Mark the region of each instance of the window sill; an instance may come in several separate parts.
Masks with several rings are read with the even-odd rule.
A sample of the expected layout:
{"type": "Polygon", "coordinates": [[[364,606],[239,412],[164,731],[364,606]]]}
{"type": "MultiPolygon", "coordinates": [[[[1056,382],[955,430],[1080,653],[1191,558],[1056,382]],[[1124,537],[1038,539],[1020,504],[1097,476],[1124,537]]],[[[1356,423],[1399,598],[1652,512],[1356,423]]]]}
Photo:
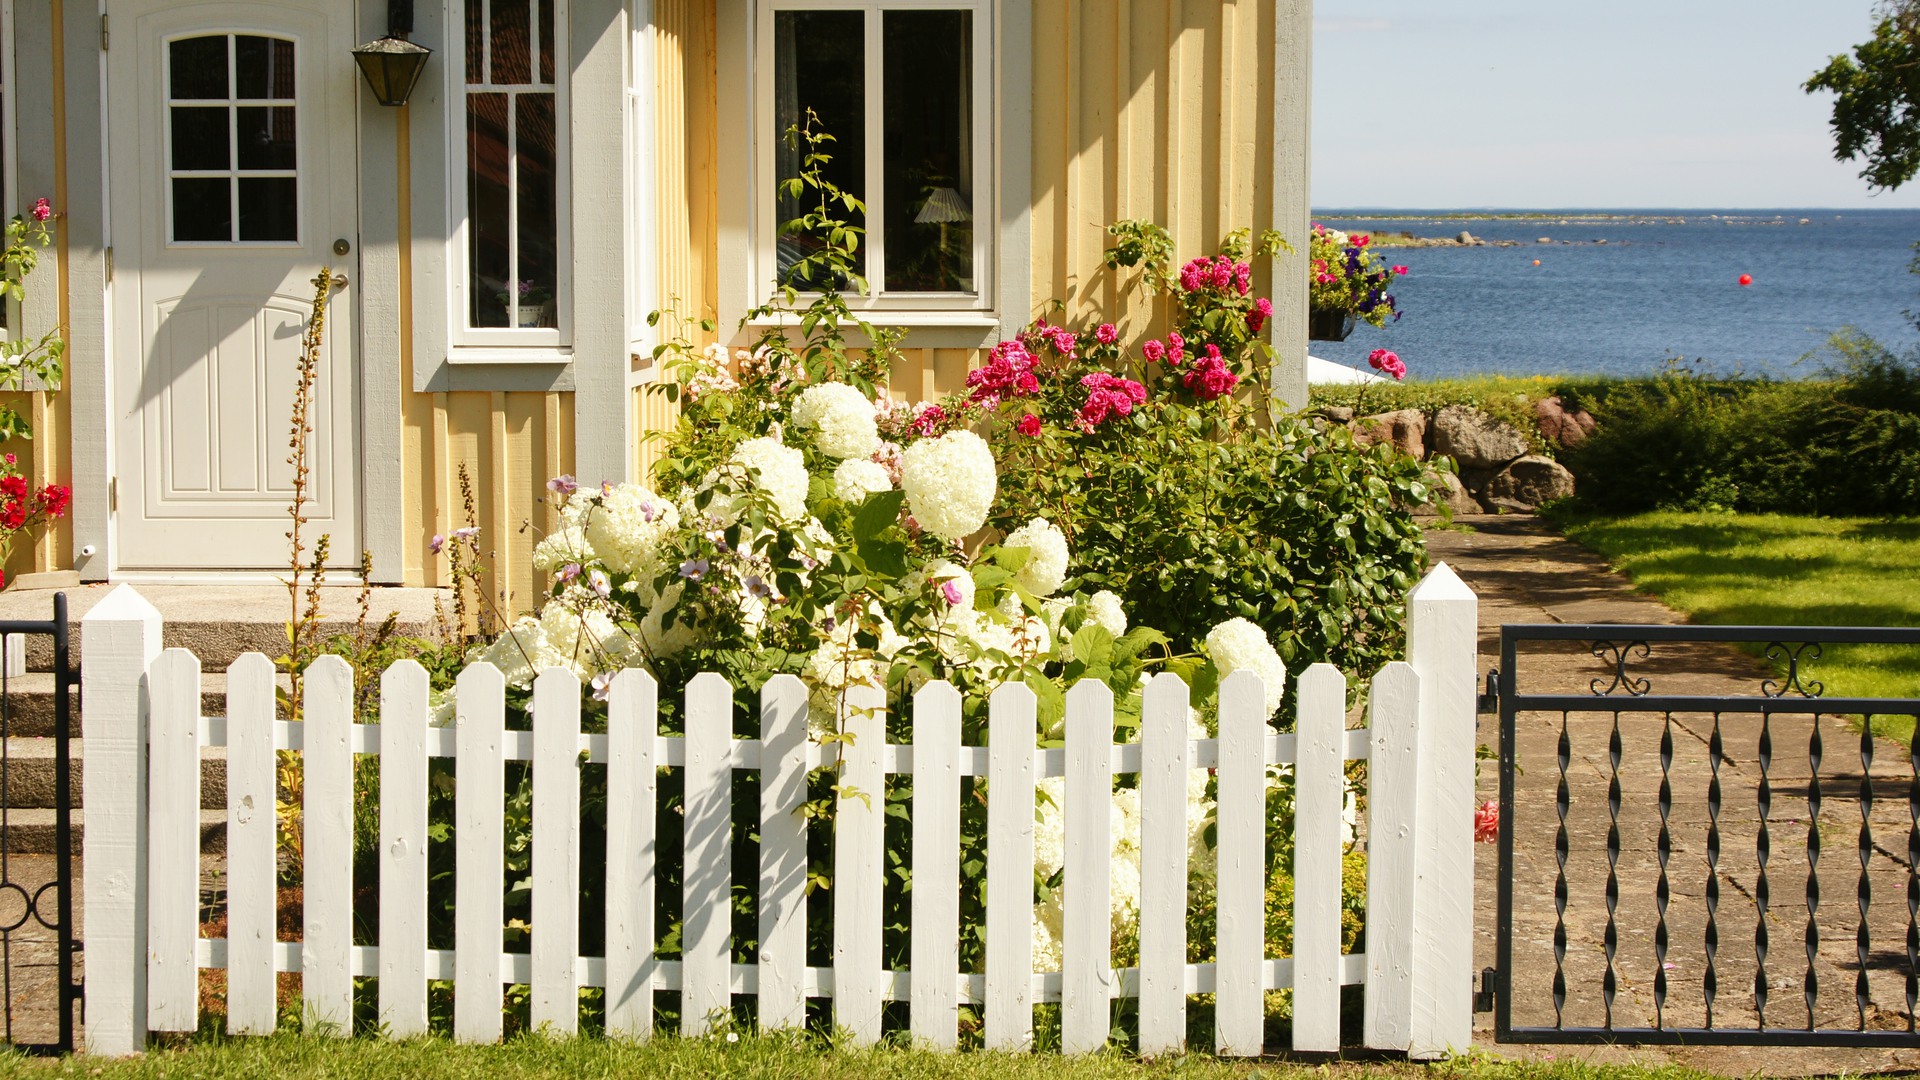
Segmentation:
{"type": "MultiPolygon", "coordinates": [[[[902,329],[908,331],[900,343],[901,348],[950,348],[973,349],[991,347],[1002,338],[1002,321],[996,314],[984,311],[962,310],[942,311],[856,310],[853,316],[877,327],[902,329]]],[[[783,328],[798,328],[801,324],[800,314],[782,314],[771,317],[748,320],[747,331],[754,332],[783,328]]],[[[843,333],[848,343],[858,347],[866,344],[866,338],[856,327],[843,324],[843,333]]]]}
{"type": "Polygon", "coordinates": [[[448,350],[447,362],[451,365],[464,366],[519,366],[523,365],[552,366],[564,366],[572,363],[573,355],[571,348],[535,347],[466,347],[456,346],[448,350]]]}

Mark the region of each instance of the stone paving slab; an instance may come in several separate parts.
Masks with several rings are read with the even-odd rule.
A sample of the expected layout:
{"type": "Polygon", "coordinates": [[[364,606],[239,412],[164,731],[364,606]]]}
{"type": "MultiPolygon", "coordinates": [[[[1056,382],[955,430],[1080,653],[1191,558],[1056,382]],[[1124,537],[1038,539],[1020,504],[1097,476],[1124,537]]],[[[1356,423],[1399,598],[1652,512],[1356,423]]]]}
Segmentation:
{"type": "MultiPolygon", "coordinates": [[[[1813,1020],[1824,1027],[1905,1028],[1911,766],[1907,748],[1881,739],[1869,742],[1864,767],[1859,730],[1845,718],[1818,718],[1822,758],[1817,772],[1809,764],[1815,717],[1779,714],[1765,721],[1773,752],[1765,770],[1773,793],[1764,822],[1768,836],[1765,978],[1759,981],[1760,716],[1750,713],[1691,715],[1622,711],[1618,770],[1610,748],[1614,712],[1568,716],[1568,796],[1563,1023],[1598,1026],[1606,1016],[1608,830],[1617,829],[1613,1020],[1619,1026],[1704,1026],[1710,881],[1716,887],[1713,1022],[1726,1028],[1756,1025],[1756,982],[1765,981],[1767,1026],[1806,1027],[1811,973],[1813,1020]],[[1662,775],[1668,785],[1665,958],[1658,953],[1662,775]],[[1722,742],[1717,819],[1708,806],[1716,771],[1709,745],[1717,718],[1722,742]],[[1818,899],[1809,912],[1809,837],[1818,835],[1818,899]],[[1867,938],[1864,989],[1856,937],[1864,925],[1867,938]],[[1609,784],[1618,777],[1618,816],[1609,814],[1609,784]],[[1817,819],[1808,806],[1816,773],[1821,797],[1817,819]],[[1718,850],[1709,869],[1709,826],[1718,828],[1718,850]],[[1662,735],[1671,740],[1671,756],[1662,774],[1662,735]],[[1870,794],[1862,824],[1862,778],[1870,794]]],[[[1483,672],[1498,662],[1500,625],[1507,623],[1681,623],[1684,619],[1628,584],[1599,558],[1529,516],[1458,518],[1467,528],[1428,531],[1430,557],[1450,564],[1480,596],[1480,659],[1483,672]]],[[[1563,719],[1556,713],[1517,716],[1514,1008],[1515,1024],[1553,1024],[1558,751],[1563,719]]],[[[1493,1043],[1490,1014],[1476,1017],[1476,1041],[1504,1056],[1683,1065],[1729,1074],[1798,1075],[1916,1068],[1920,1050],[1847,1051],[1783,1048],[1518,1046],[1493,1043]]],[[[1730,645],[1660,645],[1631,667],[1660,693],[1753,696],[1768,673],[1758,659],[1730,645]]],[[[1587,694],[1593,680],[1611,681],[1611,666],[1577,647],[1543,645],[1520,653],[1521,691],[1587,694]]],[[[1498,850],[1491,844],[1476,848],[1476,968],[1494,965],[1498,850]]],[[[1488,762],[1479,773],[1480,798],[1497,798],[1497,770],[1488,762]]],[[[1499,718],[1481,717],[1479,741],[1498,746],[1499,718]]]]}

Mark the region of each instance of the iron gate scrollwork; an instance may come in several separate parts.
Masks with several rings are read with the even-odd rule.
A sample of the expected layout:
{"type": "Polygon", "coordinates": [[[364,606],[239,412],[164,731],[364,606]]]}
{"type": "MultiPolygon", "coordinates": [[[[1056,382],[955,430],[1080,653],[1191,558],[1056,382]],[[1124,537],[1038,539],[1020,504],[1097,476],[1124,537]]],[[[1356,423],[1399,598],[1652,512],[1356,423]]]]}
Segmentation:
{"type": "Polygon", "coordinates": [[[1828,698],[1806,667],[1836,645],[1920,646],[1920,629],[1568,625],[1503,626],[1496,692],[1500,737],[1496,966],[1490,973],[1496,1038],[1502,1042],[1876,1046],[1920,1046],[1920,734],[1904,735],[1906,754],[1890,755],[1873,721],[1920,717],[1920,698],[1828,698]],[[1757,647],[1775,669],[1747,695],[1684,693],[1687,667],[1661,661],[1698,643],[1739,643],[1757,647]],[[1573,693],[1537,692],[1539,653],[1597,657],[1605,671],[1573,693]]]}
{"type": "Polygon", "coordinates": [[[57,592],[49,621],[0,620],[0,759],[0,996],[0,1041],[21,1050],[64,1053],[74,1048],[75,1012],[82,997],[74,969],[79,947],[74,925],[73,777],[72,773],[73,697],[80,680],[70,658],[66,595],[57,592]],[[23,723],[21,663],[33,638],[50,639],[52,702],[45,725],[23,723]],[[51,741],[51,791],[45,790],[45,757],[20,749],[41,738],[51,741]]]}

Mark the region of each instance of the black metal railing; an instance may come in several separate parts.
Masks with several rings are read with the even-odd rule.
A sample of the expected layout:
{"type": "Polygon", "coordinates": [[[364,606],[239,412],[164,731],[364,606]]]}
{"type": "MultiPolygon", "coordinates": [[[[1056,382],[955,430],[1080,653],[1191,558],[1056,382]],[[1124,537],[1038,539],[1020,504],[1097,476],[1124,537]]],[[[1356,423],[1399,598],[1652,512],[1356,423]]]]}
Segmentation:
{"type": "Polygon", "coordinates": [[[1883,1046],[1920,1046],[1915,1016],[1920,980],[1920,735],[1902,731],[1904,750],[1875,731],[1897,718],[1920,722],[1920,698],[1828,698],[1809,668],[1834,646],[1918,647],[1920,629],[1568,625],[1504,626],[1495,694],[1501,724],[1497,957],[1492,975],[1496,1036],[1500,1041],[1883,1046]],[[1726,643],[1758,646],[1764,660],[1725,649],[1726,643]],[[1849,840],[1853,857],[1841,862],[1826,850],[1849,840]],[[1557,692],[1547,681],[1574,685],[1585,692],[1557,692]]]}
{"type": "Polygon", "coordinates": [[[0,1041],[23,1051],[67,1052],[74,1046],[75,1012],[81,997],[74,967],[79,946],[74,930],[73,852],[72,699],[80,678],[70,659],[66,595],[57,592],[49,621],[0,620],[0,758],[0,994],[5,996],[0,1015],[0,1041]],[[51,639],[52,707],[27,718],[21,681],[5,658],[26,653],[31,638],[51,639]],[[47,786],[46,755],[23,753],[28,739],[51,740],[51,786],[47,786]]]}

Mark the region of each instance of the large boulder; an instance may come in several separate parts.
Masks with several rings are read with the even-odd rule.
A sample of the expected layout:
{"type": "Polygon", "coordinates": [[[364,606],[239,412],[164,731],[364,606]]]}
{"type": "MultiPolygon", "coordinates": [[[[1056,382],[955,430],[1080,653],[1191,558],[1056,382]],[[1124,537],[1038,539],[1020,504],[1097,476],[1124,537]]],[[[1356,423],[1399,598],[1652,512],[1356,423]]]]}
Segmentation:
{"type": "Polygon", "coordinates": [[[1463,470],[1499,469],[1528,453],[1530,448],[1522,435],[1510,426],[1473,407],[1462,405],[1447,405],[1437,412],[1428,430],[1433,452],[1452,456],[1463,470]]]}
{"type": "Polygon", "coordinates": [[[1556,395],[1540,399],[1535,404],[1535,415],[1543,437],[1563,448],[1578,446],[1595,431],[1596,423],[1592,415],[1584,410],[1569,411],[1560,397],[1556,395]]]}
{"type": "Polygon", "coordinates": [[[1418,516],[1438,516],[1444,506],[1453,516],[1482,513],[1482,506],[1467,490],[1460,478],[1450,471],[1436,471],[1429,475],[1431,492],[1429,502],[1413,511],[1418,516]]]}
{"type": "Polygon", "coordinates": [[[1354,440],[1358,445],[1369,446],[1389,441],[1403,454],[1422,461],[1426,455],[1426,434],[1428,423],[1425,413],[1417,409],[1404,409],[1361,418],[1353,424],[1354,440]]]}
{"type": "Polygon", "coordinates": [[[1574,478],[1571,472],[1554,460],[1539,455],[1528,455],[1515,460],[1489,481],[1481,495],[1482,501],[1492,508],[1505,510],[1530,511],[1548,502],[1571,496],[1574,492],[1574,478]]]}

